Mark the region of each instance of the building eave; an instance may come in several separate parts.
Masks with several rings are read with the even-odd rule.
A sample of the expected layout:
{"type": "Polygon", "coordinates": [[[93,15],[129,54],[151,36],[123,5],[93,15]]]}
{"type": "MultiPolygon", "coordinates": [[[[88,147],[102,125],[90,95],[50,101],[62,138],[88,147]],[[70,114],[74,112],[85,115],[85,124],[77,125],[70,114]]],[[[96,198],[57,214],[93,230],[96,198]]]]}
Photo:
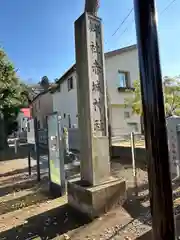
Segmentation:
{"type": "Polygon", "coordinates": [[[119,49],[115,50],[105,53],[105,58],[113,57],[114,56],[127,52],[134,50],[138,49],[137,48],[137,45],[135,44],[133,45],[119,49]]]}

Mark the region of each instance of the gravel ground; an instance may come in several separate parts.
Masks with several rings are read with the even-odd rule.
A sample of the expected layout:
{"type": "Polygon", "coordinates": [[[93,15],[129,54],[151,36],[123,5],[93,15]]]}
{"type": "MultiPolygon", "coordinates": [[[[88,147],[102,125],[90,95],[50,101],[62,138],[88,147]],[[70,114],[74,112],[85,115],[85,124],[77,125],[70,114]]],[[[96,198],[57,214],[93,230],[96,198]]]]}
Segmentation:
{"type": "MultiPolygon", "coordinates": [[[[41,237],[40,239],[48,239],[47,237],[52,240],[54,235],[59,235],[58,239],[69,239],[66,237],[72,235],[72,239],[76,240],[83,239],[100,239],[104,240],[115,239],[124,239],[124,236],[138,236],[142,232],[148,231],[149,227],[145,224],[144,224],[142,219],[138,219],[139,211],[135,214],[133,204],[135,202],[130,200],[124,207],[124,209],[120,207],[99,219],[84,225],[85,221],[81,219],[80,223],[75,214],[74,216],[67,210],[69,216],[67,222],[62,222],[66,213],[66,206],[56,212],[48,210],[53,213],[46,212],[47,210],[43,202],[35,205],[32,214],[30,213],[33,206],[29,207],[28,211],[26,207],[20,210],[23,217],[23,222],[27,222],[25,225],[21,226],[17,222],[21,222],[20,211],[16,217],[16,212],[10,212],[5,215],[6,223],[8,224],[8,218],[10,226],[5,226],[8,231],[0,234],[0,239],[5,236],[5,239],[11,239],[17,231],[19,238],[17,239],[26,239],[28,232],[35,233],[41,237]],[[39,225],[39,222],[46,222],[46,219],[54,219],[54,218],[58,219],[56,224],[45,226],[46,230],[47,231],[43,232],[44,226],[39,225]],[[11,218],[12,213],[16,220],[16,228],[12,228],[12,216],[11,218]],[[34,212],[38,213],[39,209],[43,212],[43,207],[45,212],[44,213],[33,217],[34,212]],[[25,220],[27,214],[27,221],[25,220]],[[31,214],[30,220],[28,219],[31,214]]],[[[19,182],[24,181],[24,179],[19,172],[26,170],[27,168],[27,158],[22,159],[10,160],[9,161],[1,162],[1,180],[6,181],[8,187],[10,183],[9,181],[13,180],[14,185],[18,179],[19,182]]],[[[132,194],[133,190],[133,183],[132,170],[130,166],[121,164],[113,161],[112,166],[112,175],[125,178],[127,182],[128,192],[129,198],[132,194]]],[[[137,168],[138,184],[142,190],[141,184],[146,186],[147,180],[147,174],[143,169],[137,168]]],[[[49,203],[53,208],[53,202],[49,199],[49,203]]],[[[9,198],[5,200],[9,204],[11,200],[9,198]]],[[[73,174],[78,174],[78,167],[76,170],[73,174]]],[[[30,189],[27,189],[27,195],[30,194],[30,189]]],[[[26,191],[21,193],[26,194],[26,191]]],[[[26,199],[23,194],[23,199],[26,199]]],[[[3,220],[3,215],[0,216],[3,220]]]]}
{"type": "MultiPolygon", "coordinates": [[[[17,225],[13,229],[11,224],[8,228],[7,232],[0,233],[0,239],[14,239],[15,234],[18,233],[18,239],[21,240],[26,239],[30,231],[33,236],[39,236],[39,239],[68,239],[79,240],[83,239],[96,240],[131,240],[135,239],[142,240],[148,240],[152,238],[149,232],[151,229],[151,219],[148,194],[148,181],[147,172],[145,166],[137,166],[137,179],[138,199],[134,194],[134,182],[131,165],[121,160],[117,159],[117,161],[112,162],[111,167],[112,171],[112,175],[126,179],[128,199],[124,205],[95,220],[91,223],[86,221],[82,218],[71,212],[68,208],[66,202],[63,202],[63,206],[58,206],[58,201],[62,202],[60,197],[55,203],[49,199],[48,204],[44,203],[39,203],[38,206],[30,206],[29,210],[26,208],[20,210],[17,221],[21,221],[20,212],[23,216],[23,222],[27,222],[23,225],[17,225]],[[47,219],[49,223],[47,225],[47,219]],[[147,233],[149,235],[143,235],[147,233]]],[[[6,181],[8,186],[11,176],[15,184],[16,179],[16,175],[24,171],[27,171],[27,159],[22,159],[18,158],[15,160],[10,160],[0,163],[0,172],[1,180],[6,181]],[[11,175],[3,178],[2,175],[6,176],[6,172],[11,175]]],[[[180,189],[178,189],[179,183],[173,185],[175,193],[174,194],[177,215],[180,211],[180,202],[179,198],[180,189]]],[[[6,216],[7,220],[12,218],[11,213],[16,219],[16,212],[11,212],[8,217],[7,213],[6,216]]],[[[77,167],[73,173],[74,174],[78,174],[79,170],[77,167]]],[[[32,193],[27,188],[27,192],[32,193]]],[[[68,173],[67,177],[70,177],[68,173]]],[[[9,199],[6,200],[8,203],[9,199]]],[[[1,217],[3,219],[2,214],[1,217]]]]}

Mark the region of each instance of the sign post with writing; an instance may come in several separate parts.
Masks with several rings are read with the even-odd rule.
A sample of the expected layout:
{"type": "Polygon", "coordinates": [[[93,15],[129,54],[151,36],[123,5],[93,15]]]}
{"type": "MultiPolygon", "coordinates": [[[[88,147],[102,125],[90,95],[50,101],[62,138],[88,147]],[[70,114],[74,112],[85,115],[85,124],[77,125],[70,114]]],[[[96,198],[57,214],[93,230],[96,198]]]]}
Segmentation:
{"type": "Polygon", "coordinates": [[[89,42],[90,53],[89,54],[89,63],[91,67],[91,71],[90,82],[91,84],[90,89],[93,107],[92,105],[92,114],[93,124],[92,128],[94,136],[107,136],[107,110],[105,81],[104,80],[104,65],[103,52],[102,41],[101,24],[100,20],[89,15],[88,18],[88,27],[87,31],[89,42]]]}
{"type": "Polygon", "coordinates": [[[180,142],[180,128],[179,130],[180,122],[180,117],[173,116],[166,119],[167,126],[167,133],[168,139],[169,155],[170,167],[171,171],[171,175],[172,179],[180,176],[180,150],[179,146],[180,142]]]}
{"type": "Polygon", "coordinates": [[[78,89],[78,108],[79,124],[81,140],[81,148],[80,152],[81,156],[81,179],[91,185],[96,185],[106,181],[110,175],[109,152],[108,130],[107,107],[107,98],[105,81],[104,60],[102,33],[101,19],[85,12],[75,23],[76,55],[76,64],[78,79],[77,83],[78,89]]]}

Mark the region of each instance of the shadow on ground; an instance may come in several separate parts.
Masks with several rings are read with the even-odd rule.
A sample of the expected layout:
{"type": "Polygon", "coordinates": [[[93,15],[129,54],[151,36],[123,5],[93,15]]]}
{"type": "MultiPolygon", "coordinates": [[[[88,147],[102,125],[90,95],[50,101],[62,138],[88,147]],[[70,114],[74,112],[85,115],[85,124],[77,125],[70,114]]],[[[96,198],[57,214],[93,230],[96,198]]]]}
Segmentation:
{"type": "Polygon", "coordinates": [[[33,239],[36,237],[40,237],[40,239],[52,239],[61,234],[66,233],[69,231],[74,230],[90,222],[89,221],[89,220],[72,209],[66,204],[62,206],[38,215],[31,218],[27,219],[27,223],[18,227],[13,228],[7,231],[3,232],[0,233],[0,239],[12,240],[13,239],[23,240],[28,239],[33,239]]]}
{"type": "Polygon", "coordinates": [[[39,188],[35,187],[31,189],[27,189],[25,193],[27,195],[21,195],[21,196],[14,194],[14,198],[8,198],[8,200],[0,202],[0,215],[15,211],[27,207],[37,204],[39,204],[53,199],[55,198],[51,195],[50,194],[49,190],[46,185],[44,186],[39,186],[39,188]]]}
{"type": "MultiPolygon", "coordinates": [[[[124,226],[121,227],[117,230],[116,230],[112,236],[107,239],[109,240],[113,240],[116,236],[121,235],[122,231],[124,231],[124,229],[127,233],[128,235],[128,229],[132,228],[131,227],[130,225],[135,226],[136,223],[135,222],[137,219],[143,226],[143,224],[151,227],[151,220],[150,207],[145,207],[141,204],[145,201],[149,199],[148,193],[139,198],[137,198],[133,195],[134,191],[134,188],[130,188],[128,189],[127,190],[127,194],[128,198],[127,199],[123,205],[123,207],[131,217],[132,219],[129,223],[124,226]]],[[[149,233],[145,233],[141,236],[136,238],[138,240],[151,240],[151,232],[147,232],[149,233]]],[[[138,187],[138,192],[140,192],[148,188],[148,184],[143,184],[139,186],[138,187]]]]}
{"type": "MultiPolygon", "coordinates": [[[[37,180],[35,179],[31,180],[27,180],[19,183],[17,183],[3,187],[0,188],[0,197],[2,197],[6,195],[14,192],[18,192],[23,190],[32,188],[36,186],[37,188],[38,184],[37,186],[37,180]]],[[[41,183],[45,182],[46,180],[47,182],[48,177],[44,177],[43,179],[42,177],[41,183]]]]}
{"type": "Polygon", "coordinates": [[[152,233],[153,232],[149,231],[148,232],[141,236],[135,239],[138,240],[152,240],[153,238],[152,237],[152,233]]]}
{"type": "MultiPolygon", "coordinates": [[[[28,168],[24,168],[22,169],[18,169],[8,172],[1,174],[0,173],[0,178],[3,177],[8,177],[20,174],[27,173],[28,172],[28,168]]],[[[34,169],[35,171],[37,167],[36,166],[32,168],[32,172],[34,169]]]]}
{"type": "Polygon", "coordinates": [[[0,161],[5,161],[19,159],[27,158],[28,156],[28,144],[20,144],[22,145],[18,146],[18,150],[17,154],[15,154],[15,150],[13,146],[8,147],[7,149],[3,150],[0,151],[0,161]]]}
{"type": "MultiPolygon", "coordinates": [[[[18,177],[19,179],[21,175],[22,178],[24,175],[27,175],[29,169],[26,167],[27,168],[18,169],[11,171],[1,174],[0,173],[0,178],[8,178],[5,180],[1,180],[0,185],[0,186],[4,184],[8,183],[8,181],[12,181],[12,177],[13,178],[13,182],[15,182],[16,181],[16,177],[18,181],[18,177]]],[[[32,168],[31,166],[31,171],[32,173],[36,172],[37,168],[37,166],[33,166],[32,168]]]]}

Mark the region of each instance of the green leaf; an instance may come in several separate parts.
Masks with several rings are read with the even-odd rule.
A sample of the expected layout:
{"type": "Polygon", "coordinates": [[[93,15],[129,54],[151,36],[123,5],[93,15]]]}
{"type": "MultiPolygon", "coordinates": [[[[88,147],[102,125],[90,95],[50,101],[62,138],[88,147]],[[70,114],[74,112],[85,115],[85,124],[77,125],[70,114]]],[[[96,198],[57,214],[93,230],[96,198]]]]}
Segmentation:
{"type": "Polygon", "coordinates": [[[23,83],[21,81],[18,77],[16,73],[16,71],[13,65],[8,59],[7,55],[5,53],[1,48],[0,51],[0,109],[3,114],[4,114],[5,124],[6,131],[9,133],[12,129],[12,125],[15,125],[14,122],[16,119],[18,113],[17,109],[19,109],[25,106],[28,106],[28,90],[27,86],[23,83]]]}
{"type": "MultiPolygon", "coordinates": [[[[180,115],[180,77],[171,77],[165,76],[163,80],[163,81],[164,103],[166,116],[176,115],[180,115]]],[[[133,86],[135,90],[132,92],[131,97],[125,99],[124,104],[125,107],[131,107],[133,112],[139,115],[141,115],[143,114],[142,110],[141,91],[140,81],[138,79],[136,82],[135,80],[133,86]]]]}

